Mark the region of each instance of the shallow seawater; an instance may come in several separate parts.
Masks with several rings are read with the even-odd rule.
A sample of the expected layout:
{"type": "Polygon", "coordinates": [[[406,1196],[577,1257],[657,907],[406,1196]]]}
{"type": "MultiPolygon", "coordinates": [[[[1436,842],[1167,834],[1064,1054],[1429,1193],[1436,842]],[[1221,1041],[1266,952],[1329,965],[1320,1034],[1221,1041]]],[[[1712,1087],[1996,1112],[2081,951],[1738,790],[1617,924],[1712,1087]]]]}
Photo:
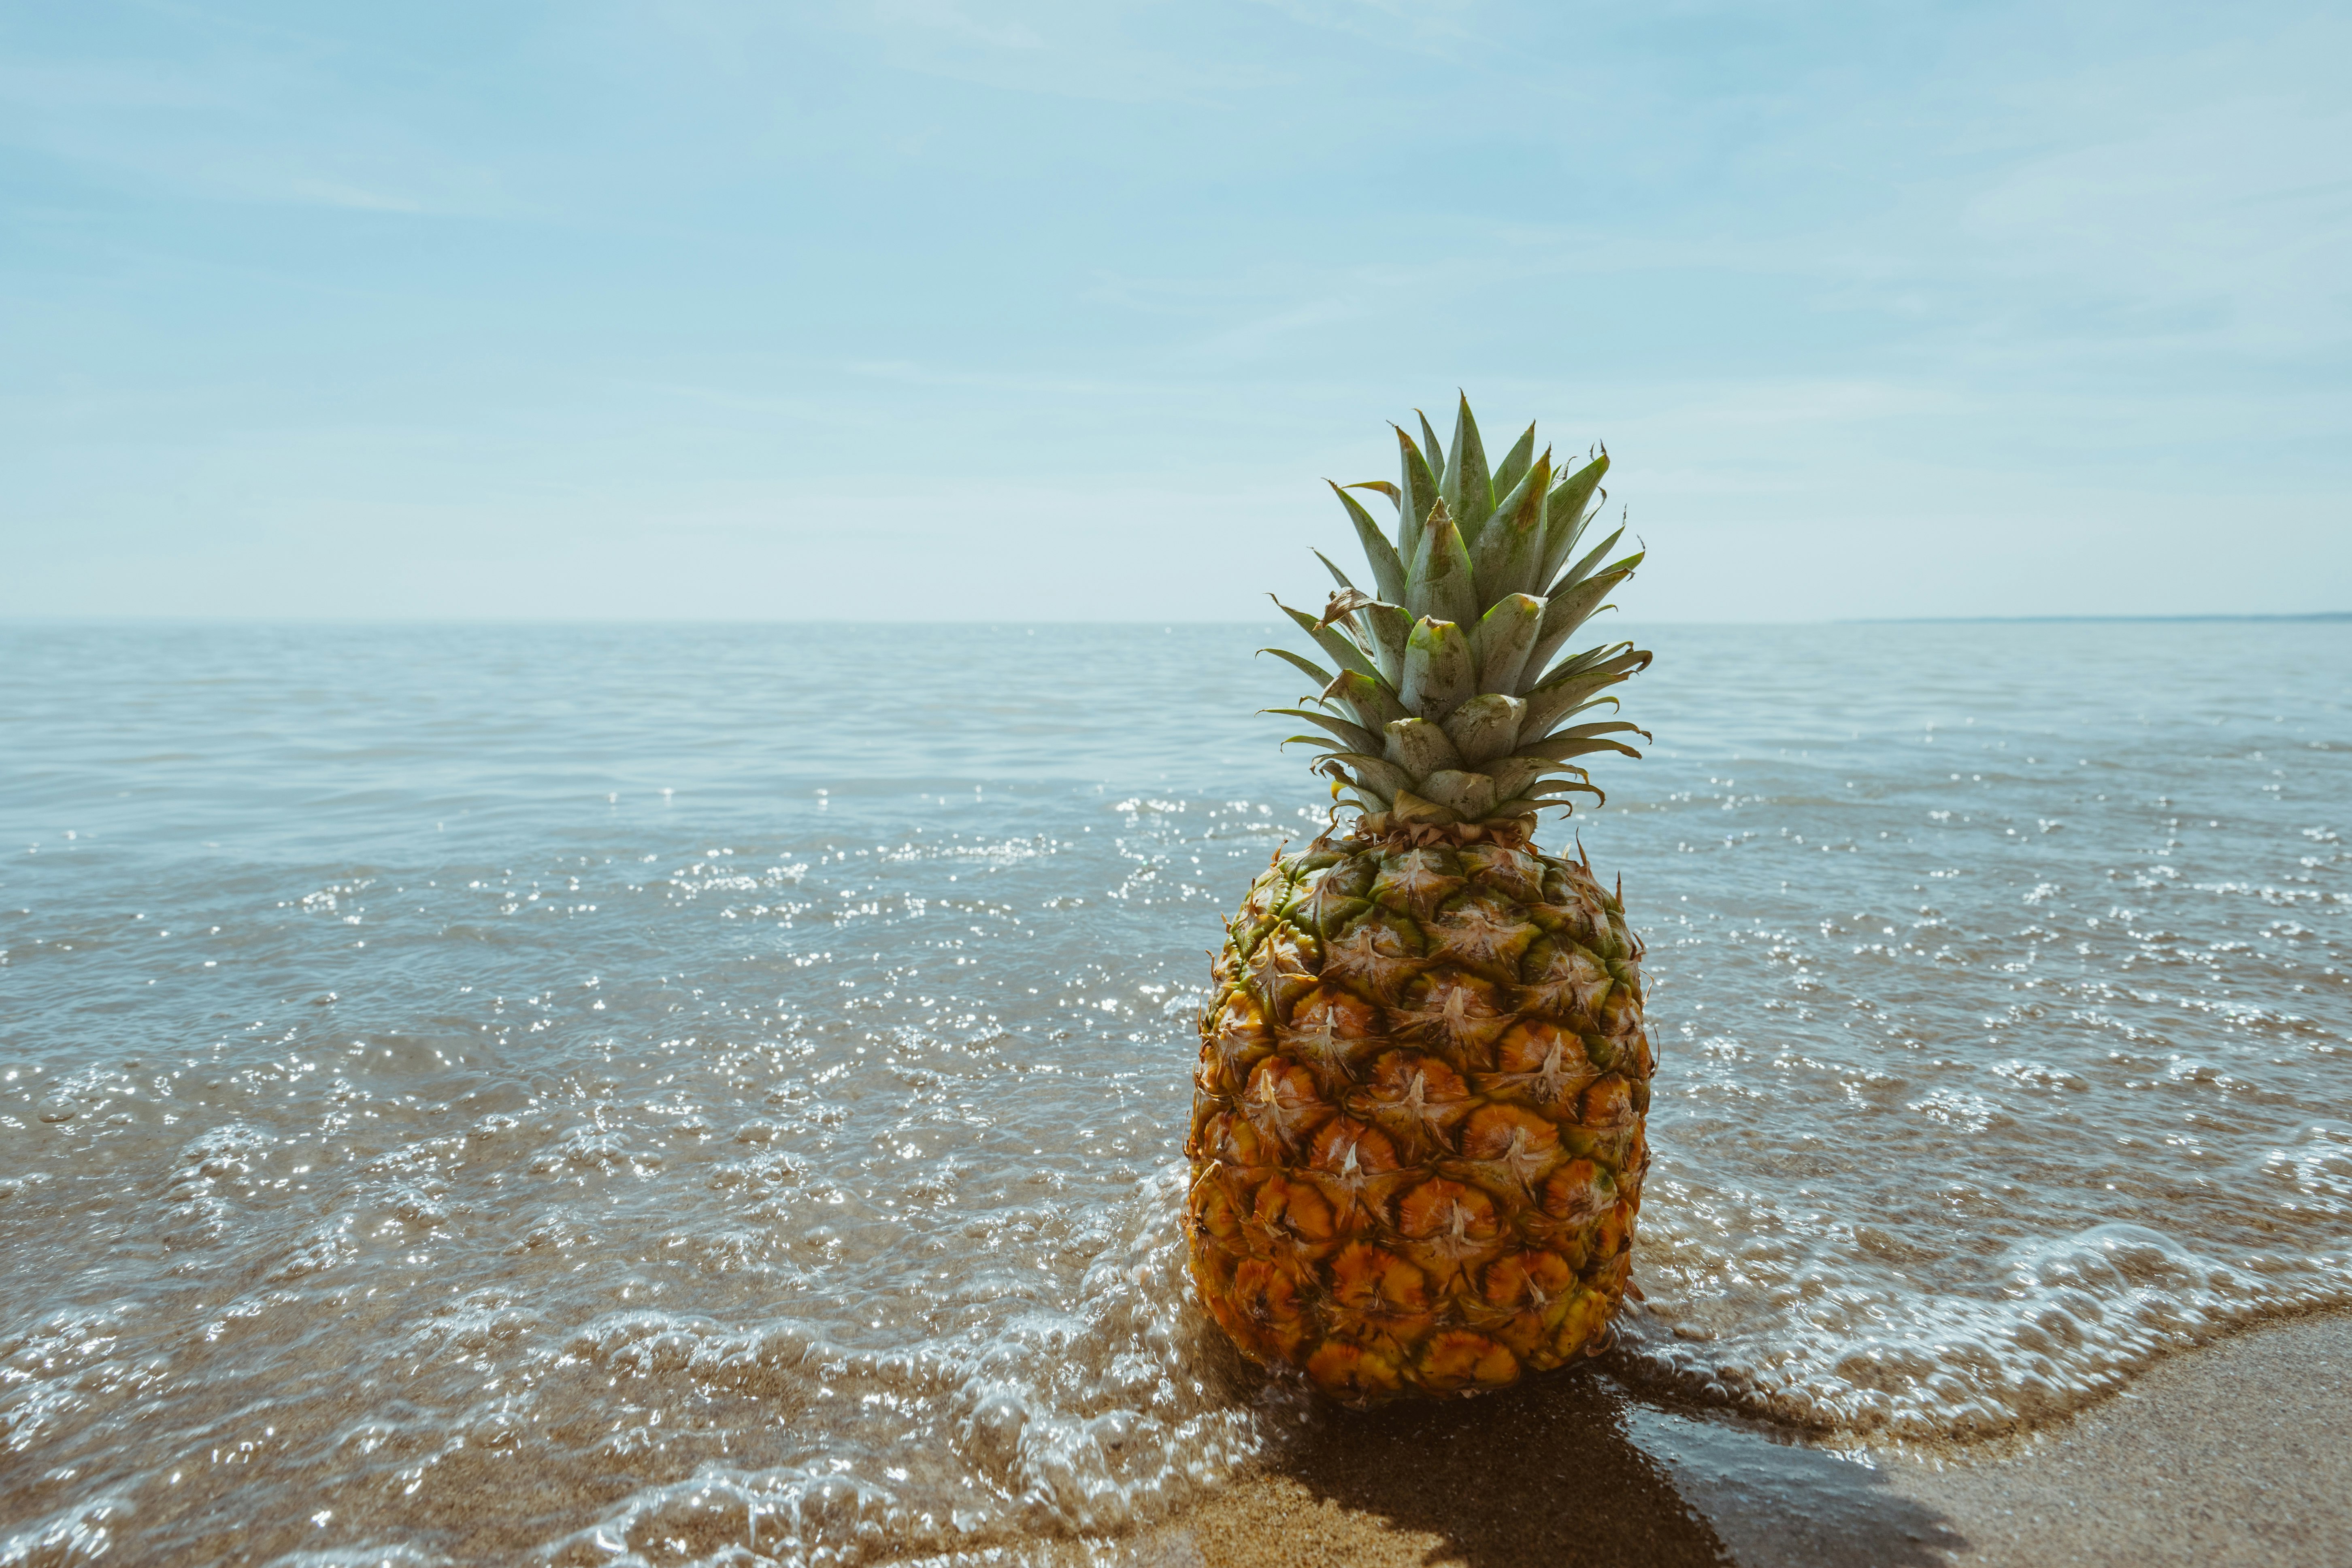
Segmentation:
{"type": "MultiPolygon", "coordinates": [[[[1221,916],[1275,848],[1322,825],[1317,786],[1257,708],[1298,695],[1254,628],[14,628],[0,647],[0,1562],[862,1562],[1118,1531],[1245,1467],[1301,1418],[1297,1395],[1237,1366],[1184,1295],[1175,1227],[1195,1014],[1221,916]]],[[[2060,1414],[2238,1321],[2352,1298],[2352,625],[2222,624],[1657,628],[1627,709],[1657,733],[1651,757],[1602,771],[1610,805],[1540,837],[1583,842],[1647,935],[1659,1070],[1623,1372],[1852,1440],[1977,1436],[2060,1414]]]]}

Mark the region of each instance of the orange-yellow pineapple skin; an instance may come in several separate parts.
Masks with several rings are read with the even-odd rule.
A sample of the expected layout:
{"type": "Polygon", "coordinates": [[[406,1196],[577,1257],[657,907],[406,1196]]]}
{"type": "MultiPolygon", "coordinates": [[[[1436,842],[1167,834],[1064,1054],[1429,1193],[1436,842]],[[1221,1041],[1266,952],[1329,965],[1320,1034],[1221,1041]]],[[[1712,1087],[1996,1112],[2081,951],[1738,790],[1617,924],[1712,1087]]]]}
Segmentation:
{"type": "Polygon", "coordinates": [[[1381,826],[1276,860],[1254,884],[1212,969],[1217,994],[1204,1013],[1189,1152],[1192,1167],[1187,1216],[1192,1275],[1206,1307],[1246,1355],[1291,1364],[1348,1405],[1492,1389],[1603,1347],[1623,1292],[1647,1151],[1643,1129],[1653,1061],[1642,1018],[1641,944],[1588,867],[1536,851],[1519,825],[1381,826]]]}

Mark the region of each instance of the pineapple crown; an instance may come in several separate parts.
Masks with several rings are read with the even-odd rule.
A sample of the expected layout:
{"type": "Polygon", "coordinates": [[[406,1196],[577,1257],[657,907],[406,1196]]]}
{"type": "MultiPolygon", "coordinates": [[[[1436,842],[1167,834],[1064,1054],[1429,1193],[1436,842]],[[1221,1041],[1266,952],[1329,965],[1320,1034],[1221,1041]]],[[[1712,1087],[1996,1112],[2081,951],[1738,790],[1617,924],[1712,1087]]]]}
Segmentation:
{"type": "Polygon", "coordinates": [[[1602,795],[1574,759],[1601,752],[1642,754],[1616,735],[1649,735],[1625,721],[1572,721],[1617,700],[1601,693],[1649,665],[1653,655],[1622,641],[1552,662],[1563,645],[1644,558],[1641,551],[1601,564],[1624,531],[1622,526],[1570,563],[1606,495],[1599,485],[1610,464],[1605,452],[1562,478],[1549,450],[1536,456],[1533,424],[1491,471],[1465,396],[1440,471],[1432,465],[1441,447],[1424,416],[1420,446],[1400,426],[1401,479],[1331,486],[1352,522],[1370,567],[1373,593],[1360,588],[1318,551],[1339,586],[1319,618],[1276,602],[1338,667],[1333,670],[1284,648],[1268,648],[1320,684],[1316,707],[1270,710],[1313,722],[1327,733],[1289,737],[1322,748],[1317,766],[1367,809],[1395,823],[1440,825],[1529,817],[1576,792],[1602,795]],[[1386,534],[1350,490],[1378,491],[1398,506],[1397,536],[1386,534]]]}

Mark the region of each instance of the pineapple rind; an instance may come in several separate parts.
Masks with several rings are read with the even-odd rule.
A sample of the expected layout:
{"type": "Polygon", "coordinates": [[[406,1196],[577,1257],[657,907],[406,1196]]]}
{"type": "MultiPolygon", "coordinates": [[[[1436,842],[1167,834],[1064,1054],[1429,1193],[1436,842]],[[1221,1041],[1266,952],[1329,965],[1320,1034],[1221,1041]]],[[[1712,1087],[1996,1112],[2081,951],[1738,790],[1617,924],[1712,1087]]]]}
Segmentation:
{"type": "Polygon", "coordinates": [[[1643,1129],[1652,1058],[1643,1022],[1639,942],[1587,866],[1535,851],[1513,827],[1433,829],[1377,821],[1350,837],[1278,859],[1255,882],[1214,966],[1219,992],[1205,1012],[1188,1153],[1194,1166],[1186,1215],[1192,1278],[1205,1305],[1246,1356],[1295,1366],[1333,1398],[1360,1406],[1414,1394],[1472,1394],[1604,1349],[1625,1284],[1647,1151],[1643,1129]]]}

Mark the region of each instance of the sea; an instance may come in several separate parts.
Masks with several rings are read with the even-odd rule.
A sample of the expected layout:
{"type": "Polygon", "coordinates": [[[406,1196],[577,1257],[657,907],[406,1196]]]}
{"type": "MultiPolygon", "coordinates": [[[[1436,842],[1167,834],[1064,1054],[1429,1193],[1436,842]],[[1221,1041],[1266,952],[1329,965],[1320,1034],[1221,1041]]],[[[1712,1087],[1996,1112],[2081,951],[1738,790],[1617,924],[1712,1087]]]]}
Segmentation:
{"type": "MultiPolygon", "coordinates": [[[[1187,1292],[1177,1224],[1195,1026],[1223,919],[1269,858],[1321,832],[1332,804],[1280,718],[1301,687],[1257,626],[33,625],[0,625],[0,1563],[616,1564],[1015,1561],[1045,1542],[1115,1541],[1264,1463],[1301,1426],[1349,1419],[1234,1358],[1187,1292]]],[[[1843,1447],[1972,1441],[2041,1426],[2239,1327],[2352,1300],[2352,623],[2220,622],[1638,626],[1657,663],[1622,689],[1654,743],[1595,770],[1607,802],[1541,828],[1545,847],[1587,852],[1645,937],[1656,1071],[1632,1305],[1605,1374],[1843,1447]]]]}

